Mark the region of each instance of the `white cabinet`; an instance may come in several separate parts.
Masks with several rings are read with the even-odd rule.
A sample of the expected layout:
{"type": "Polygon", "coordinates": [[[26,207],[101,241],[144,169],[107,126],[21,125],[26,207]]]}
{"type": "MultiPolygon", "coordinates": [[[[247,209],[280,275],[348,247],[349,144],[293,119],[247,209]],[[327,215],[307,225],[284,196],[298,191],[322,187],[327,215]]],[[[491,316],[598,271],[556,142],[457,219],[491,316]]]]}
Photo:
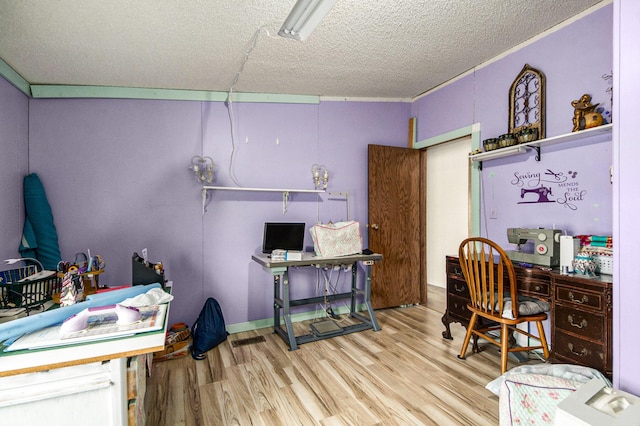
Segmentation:
{"type": "Polygon", "coordinates": [[[24,425],[71,426],[78,425],[97,426],[144,425],[144,396],[146,380],[145,362],[147,354],[164,349],[168,317],[168,305],[162,327],[156,331],[142,332],[134,335],[36,350],[22,350],[11,352],[0,352],[0,424],[13,426],[24,425]]]}
{"type": "Polygon", "coordinates": [[[0,377],[0,418],[3,424],[15,426],[45,424],[49,426],[89,425],[94,426],[118,426],[127,424],[126,358],[120,358],[102,362],[97,362],[5,377],[0,377]]]}

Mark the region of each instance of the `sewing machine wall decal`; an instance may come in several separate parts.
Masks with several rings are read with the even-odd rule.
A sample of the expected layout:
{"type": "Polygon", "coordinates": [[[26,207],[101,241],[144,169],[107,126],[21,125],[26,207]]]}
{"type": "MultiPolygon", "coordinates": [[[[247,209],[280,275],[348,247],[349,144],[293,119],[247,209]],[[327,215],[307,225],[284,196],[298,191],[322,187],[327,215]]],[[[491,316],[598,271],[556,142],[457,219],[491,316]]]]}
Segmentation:
{"type": "Polygon", "coordinates": [[[515,171],[510,183],[517,188],[520,200],[516,201],[517,204],[529,204],[554,203],[574,211],[578,209],[581,203],[586,201],[588,192],[584,185],[578,180],[579,173],[573,168],[566,172],[555,169],[546,168],[546,170],[539,170],[515,171]]]}
{"type": "Polygon", "coordinates": [[[520,195],[523,200],[527,194],[531,193],[537,195],[537,199],[529,201],[521,201],[517,204],[536,203],[552,203],[556,201],[552,200],[549,200],[548,196],[553,195],[552,191],[550,187],[546,187],[542,185],[540,187],[533,189],[529,189],[521,188],[521,193],[520,195]]]}

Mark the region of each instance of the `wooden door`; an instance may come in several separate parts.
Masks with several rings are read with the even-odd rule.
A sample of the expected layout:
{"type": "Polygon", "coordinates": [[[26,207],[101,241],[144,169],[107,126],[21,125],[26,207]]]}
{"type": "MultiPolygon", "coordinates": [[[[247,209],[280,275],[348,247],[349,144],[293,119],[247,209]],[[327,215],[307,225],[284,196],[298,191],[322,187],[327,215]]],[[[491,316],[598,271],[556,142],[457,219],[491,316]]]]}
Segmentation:
{"type": "Polygon", "coordinates": [[[426,159],[425,152],[413,149],[376,145],[368,145],[368,173],[369,195],[368,206],[369,220],[367,225],[370,250],[384,255],[382,262],[378,262],[372,269],[371,296],[372,306],[376,309],[426,302],[425,217],[425,183],[426,159]]]}

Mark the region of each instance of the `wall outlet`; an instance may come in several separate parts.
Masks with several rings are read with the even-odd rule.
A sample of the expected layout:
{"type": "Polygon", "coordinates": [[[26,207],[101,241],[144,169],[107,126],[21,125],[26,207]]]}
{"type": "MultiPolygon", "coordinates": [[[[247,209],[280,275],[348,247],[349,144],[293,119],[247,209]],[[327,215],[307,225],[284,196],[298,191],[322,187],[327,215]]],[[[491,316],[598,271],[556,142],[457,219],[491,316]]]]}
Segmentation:
{"type": "Polygon", "coordinates": [[[491,208],[489,218],[492,219],[497,219],[497,209],[493,208],[491,208]]]}

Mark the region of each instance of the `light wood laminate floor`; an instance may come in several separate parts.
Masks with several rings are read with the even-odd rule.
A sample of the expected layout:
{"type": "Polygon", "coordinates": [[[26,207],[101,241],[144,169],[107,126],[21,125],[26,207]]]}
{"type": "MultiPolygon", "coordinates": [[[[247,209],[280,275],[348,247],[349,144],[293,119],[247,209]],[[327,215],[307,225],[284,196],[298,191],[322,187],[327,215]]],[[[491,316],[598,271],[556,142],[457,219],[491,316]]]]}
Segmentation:
{"type": "MultiPolygon", "coordinates": [[[[382,330],[375,332],[371,330],[302,345],[295,351],[289,351],[283,340],[269,328],[230,335],[227,341],[210,351],[205,361],[195,361],[189,357],[154,364],[147,382],[146,402],[147,424],[155,426],[202,425],[498,425],[498,398],[483,387],[500,374],[499,355],[492,345],[482,346],[479,354],[468,352],[466,361],[457,360],[465,329],[457,323],[451,325],[454,341],[443,340],[441,317],[445,308],[445,289],[429,286],[427,306],[413,306],[375,311],[382,330]],[[266,341],[234,347],[231,342],[263,335],[266,341]]],[[[307,334],[310,327],[307,322],[293,324],[297,334],[307,334]]],[[[515,365],[510,360],[509,369],[515,365]]]]}

